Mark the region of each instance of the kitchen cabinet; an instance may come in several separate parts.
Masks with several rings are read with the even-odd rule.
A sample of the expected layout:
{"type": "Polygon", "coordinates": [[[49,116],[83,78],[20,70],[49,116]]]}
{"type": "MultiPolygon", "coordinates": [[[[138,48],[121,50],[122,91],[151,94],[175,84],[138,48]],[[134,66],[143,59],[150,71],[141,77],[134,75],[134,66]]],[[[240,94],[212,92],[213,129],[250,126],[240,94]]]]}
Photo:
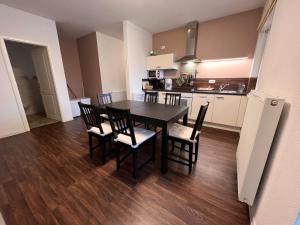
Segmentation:
{"type": "MultiPolygon", "coordinates": [[[[190,94],[192,93],[182,93],[182,100],[188,99],[187,104],[189,108],[189,113],[188,118],[195,122],[196,119],[201,106],[202,105],[206,104],[207,101],[210,102],[204,121],[210,123],[215,126],[222,125],[219,127],[229,126],[239,128],[237,127],[242,127],[244,118],[245,111],[247,106],[247,96],[233,95],[212,94],[196,93],[190,94]]],[[[165,100],[165,92],[159,92],[158,99],[158,103],[164,104],[165,100]]]]}
{"type": "Polygon", "coordinates": [[[242,96],[241,99],[239,110],[237,122],[237,127],[242,127],[243,123],[246,110],[248,101],[248,97],[246,96],[242,96]]]}
{"type": "Polygon", "coordinates": [[[215,95],[214,101],[214,105],[212,117],[212,122],[218,124],[226,125],[231,126],[237,126],[237,122],[238,118],[240,104],[241,100],[241,96],[225,95],[215,95]]]}
{"type": "Polygon", "coordinates": [[[205,117],[204,121],[209,122],[213,121],[212,120],[212,116],[214,105],[214,95],[210,94],[198,94],[194,93],[193,96],[190,119],[196,120],[200,109],[201,105],[205,105],[208,101],[210,103],[205,117]]]}
{"type": "Polygon", "coordinates": [[[162,55],[153,56],[149,56],[147,57],[146,66],[147,70],[168,69],[178,69],[178,64],[174,62],[175,56],[174,58],[174,54],[164,54],[162,55]]]}

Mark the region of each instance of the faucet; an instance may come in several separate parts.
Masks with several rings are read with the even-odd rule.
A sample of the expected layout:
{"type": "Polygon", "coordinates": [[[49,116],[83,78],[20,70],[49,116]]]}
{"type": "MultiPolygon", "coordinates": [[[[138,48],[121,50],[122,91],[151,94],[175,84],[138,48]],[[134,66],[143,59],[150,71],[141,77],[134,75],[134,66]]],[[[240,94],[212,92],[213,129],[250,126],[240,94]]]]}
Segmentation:
{"type": "Polygon", "coordinates": [[[230,83],[225,83],[227,84],[221,84],[219,87],[219,91],[223,91],[226,87],[230,85],[230,83]]]}

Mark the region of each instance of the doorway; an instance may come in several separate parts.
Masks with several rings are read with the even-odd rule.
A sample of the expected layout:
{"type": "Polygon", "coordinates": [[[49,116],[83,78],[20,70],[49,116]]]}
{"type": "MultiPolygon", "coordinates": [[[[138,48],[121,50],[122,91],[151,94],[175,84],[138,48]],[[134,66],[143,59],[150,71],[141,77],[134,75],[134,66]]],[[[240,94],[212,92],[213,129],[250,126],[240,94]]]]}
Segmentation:
{"type": "Polygon", "coordinates": [[[7,40],[5,40],[6,47],[11,65],[23,106],[30,129],[54,123],[60,121],[60,117],[54,85],[52,75],[47,49],[45,46],[41,46],[7,40]]]}

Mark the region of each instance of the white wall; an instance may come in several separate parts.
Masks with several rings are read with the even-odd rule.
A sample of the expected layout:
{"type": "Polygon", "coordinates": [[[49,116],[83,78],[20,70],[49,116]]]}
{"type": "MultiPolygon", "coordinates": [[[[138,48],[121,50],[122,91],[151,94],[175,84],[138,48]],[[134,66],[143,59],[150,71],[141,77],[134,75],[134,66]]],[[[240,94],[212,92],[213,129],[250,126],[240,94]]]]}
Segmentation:
{"type": "Polygon", "coordinates": [[[152,34],[149,32],[128,21],[123,21],[123,33],[125,52],[126,77],[127,97],[129,99],[136,99],[136,97],[142,93],[142,78],[147,78],[146,63],[146,58],[149,52],[152,48],[152,34]]]}
{"type": "Polygon", "coordinates": [[[253,220],[253,224],[260,225],[294,225],[297,215],[300,211],[300,142],[300,76],[300,25],[299,27],[300,16],[299,12],[300,6],[300,0],[279,0],[277,4],[274,15],[273,22],[266,47],[260,73],[258,78],[257,89],[285,99],[286,103],[283,113],[272,148],[268,164],[265,171],[259,192],[254,205],[251,209],[253,220]]]}
{"type": "Polygon", "coordinates": [[[1,51],[0,64],[1,68],[0,93],[0,104],[6,107],[1,107],[0,122],[0,137],[11,135],[23,132],[26,130],[26,125],[22,123],[21,112],[16,102],[13,90],[9,81],[8,73],[10,72],[11,68],[5,60],[6,54],[3,44],[3,38],[10,38],[27,41],[28,42],[37,43],[48,47],[49,55],[53,73],[54,81],[57,93],[59,106],[61,111],[62,121],[72,120],[72,116],[70,106],[63,65],[60,50],[57,33],[55,22],[41,17],[37,16],[12,8],[0,4],[0,31],[1,51]]]}
{"type": "Polygon", "coordinates": [[[97,41],[99,61],[100,66],[102,89],[103,93],[111,92],[112,94],[113,101],[120,101],[126,99],[126,78],[124,56],[124,44],[122,40],[109,36],[99,32],[97,32],[97,41]]]}

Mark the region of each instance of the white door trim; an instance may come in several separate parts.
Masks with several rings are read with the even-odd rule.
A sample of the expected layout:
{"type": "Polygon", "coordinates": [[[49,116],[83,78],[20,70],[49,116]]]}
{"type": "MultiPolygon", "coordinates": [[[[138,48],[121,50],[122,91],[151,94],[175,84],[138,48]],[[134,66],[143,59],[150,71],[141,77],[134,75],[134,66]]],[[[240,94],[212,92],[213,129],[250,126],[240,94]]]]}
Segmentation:
{"type": "Polygon", "coordinates": [[[30,131],[30,129],[25,112],[21,98],[19,91],[14,74],[12,67],[7,50],[5,43],[5,39],[2,37],[0,37],[0,46],[6,68],[10,82],[10,83],[12,87],[15,99],[16,100],[20,116],[21,117],[24,129],[24,132],[29,131],[30,131]]]}
{"type": "Polygon", "coordinates": [[[54,88],[56,95],[56,101],[59,113],[59,116],[62,121],[62,112],[59,103],[55,78],[53,75],[52,61],[50,55],[49,51],[50,51],[49,47],[43,43],[40,43],[22,39],[1,35],[0,36],[0,48],[3,55],[5,65],[8,72],[9,78],[14,94],[22,121],[24,128],[24,132],[29,131],[30,131],[30,129],[26,115],[21,98],[17,84],[9,57],[5,43],[5,40],[9,41],[13,41],[21,43],[34,45],[46,48],[48,56],[50,69],[52,76],[52,80],[54,88]]]}

